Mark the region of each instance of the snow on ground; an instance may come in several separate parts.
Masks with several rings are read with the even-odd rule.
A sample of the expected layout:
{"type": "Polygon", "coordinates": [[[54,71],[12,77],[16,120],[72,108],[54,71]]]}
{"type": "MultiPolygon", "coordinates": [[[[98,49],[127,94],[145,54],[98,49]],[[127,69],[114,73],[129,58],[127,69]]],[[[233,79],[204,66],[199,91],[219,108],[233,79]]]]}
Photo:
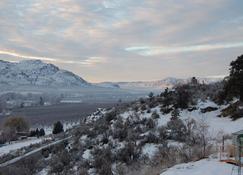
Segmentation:
{"type": "Polygon", "coordinates": [[[88,150],[84,151],[84,152],[82,156],[84,159],[89,160],[92,158],[91,150],[88,150]]]}
{"type": "MultiPolygon", "coordinates": [[[[184,110],[180,111],[180,117],[178,117],[184,121],[190,120],[188,119],[193,119],[199,123],[203,123],[209,126],[209,132],[212,137],[216,137],[218,133],[231,134],[238,131],[243,129],[243,118],[237,119],[239,120],[234,121],[229,117],[217,117],[221,114],[221,110],[227,107],[228,106],[219,106],[213,102],[208,100],[206,101],[199,101],[197,106],[196,107],[197,109],[193,111],[184,110]],[[202,113],[200,110],[209,107],[215,107],[219,109],[211,112],[202,113]]],[[[160,116],[157,121],[158,124],[157,127],[164,126],[167,124],[171,117],[171,113],[167,114],[163,114],[160,112],[160,108],[158,106],[154,108],[152,108],[150,113],[144,112],[143,113],[139,112],[137,113],[140,119],[146,118],[150,118],[153,112],[156,111],[160,116]]],[[[135,111],[129,110],[129,111],[122,113],[120,116],[125,120],[129,117],[133,116],[133,115],[135,111]]]]}
{"type": "Polygon", "coordinates": [[[209,126],[209,131],[212,136],[216,136],[218,133],[222,132],[225,134],[231,134],[234,132],[236,132],[243,129],[243,118],[241,118],[235,121],[232,121],[232,119],[228,117],[219,117],[217,116],[221,114],[221,110],[225,108],[227,106],[218,106],[212,102],[208,101],[206,102],[200,102],[198,105],[199,109],[191,112],[184,110],[180,113],[181,119],[185,120],[188,119],[193,119],[199,122],[199,123],[202,122],[209,126]],[[214,107],[218,107],[219,109],[215,111],[203,113],[200,110],[200,108],[204,108],[209,106],[214,107]]]}
{"type": "Polygon", "coordinates": [[[23,147],[28,146],[32,144],[34,144],[42,142],[42,139],[40,138],[31,138],[31,139],[19,141],[13,142],[11,144],[7,144],[3,146],[0,147],[0,156],[1,156],[10,152],[10,151],[14,151],[23,147]]]}
{"type": "Polygon", "coordinates": [[[49,168],[46,168],[42,170],[35,175],[48,175],[49,168]]]}
{"type": "Polygon", "coordinates": [[[161,173],[161,175],[230,175],[233,169],[233,173],[232,175],[236,174],[237,169],[238,168],[233,165],[228,164],[223,162],[219,162],[219,160],[217,159],[204,159],[196,162],[186,163],[185,163],[174,166],[165,171],[166,172],[161,173]]]}
{"type": "Polygon", "coordinates": [[[154,144],[146,144],[143,146],[142,153],[146,155],[150,158],[152,158],[158,150],[157,146],[154,144]]]}

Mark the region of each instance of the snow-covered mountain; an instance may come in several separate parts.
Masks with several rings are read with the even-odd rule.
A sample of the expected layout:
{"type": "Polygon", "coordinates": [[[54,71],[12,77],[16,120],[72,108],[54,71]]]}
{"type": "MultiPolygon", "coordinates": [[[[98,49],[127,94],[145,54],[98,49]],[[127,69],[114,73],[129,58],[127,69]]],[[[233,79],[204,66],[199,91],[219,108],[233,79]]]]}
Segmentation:
{"type": "Polygon", "coordinates": [[[95,84],[90,83],[86,81],[82,78],[69,71],[63,70],[52,64],[48,64],[43,62],[39,60],[27,60],[16,62],[9,62],[0,60],[0,101],[4,99],[9,105],[6,105],[10,108],[15,107],[19,107],[23,102],[26,106],[37,105],[39,102],[41,96],[48,104],[65,103],[95,102],[116,102],[121,99],[124,101],[128,101],[136,99],[141,96],[145,96],[145,93],[138,92],[135,90],[126,90],[118,88],[110,88],[107,86],[98,86],[95,84]]]}
{"type": "Polygon", "coordinates": [[[68,71],[60,69],[54,65],[45,63],[39,60],[26,60],[12,63],[14,62],[1,61],[0,59],[0,84],[8,85],[13,86],[23,85],[44,86],[52,87],[53,86],[58,87],[56,86],[67,87],[84,87],[91,86],[91,84],[90,84],[80,77],[68,71]]]}
{"type": "MultiPolygon", "coordinates": [[[[190,78],[184,79],[177,78],[171,77],[169,77],[164,79],[155,81],[148,81],[122,82],[104,82],[95,84],[98,85],[96,86],[115,88],[127,89],[131,89],[136,90],[134,89],[140,90],[144,89],[157,90],[161,90],[167,87],[170,88],[176,85],[180,84],[184,84],[190,82],[191,80],[190,78]]],[[[222,80],[222,78],[197,78],[200,84],[201,83],[209,84],[212,83],[222,80]]]]}

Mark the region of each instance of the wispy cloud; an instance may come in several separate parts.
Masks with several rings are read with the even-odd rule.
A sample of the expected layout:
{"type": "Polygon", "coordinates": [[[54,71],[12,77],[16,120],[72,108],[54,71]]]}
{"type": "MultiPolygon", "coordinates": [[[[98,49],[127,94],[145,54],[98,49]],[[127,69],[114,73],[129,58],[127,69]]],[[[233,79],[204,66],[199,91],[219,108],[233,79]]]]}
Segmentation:
{"type": "Polygon", "coordinates": [[[143,56],[149,56],[165,54],[177,53],[190,52],[197,52],[208,51],[218,49],[223,49],[234,48],[243,47],[243,42],[240,42],[236,43],[228,43],[210,44],[199,45],[181,46],[170,47],[162,46],[155,46],[157,47],[151,46],[153,47],[147,46],[138,46],[125,48],[126,51],[136,53],[143,56]]]}
{"type": "Polygon", "coordinates": [[[0,54],[3,55],[7,55],[20,58],[23,59],[34,59],[46,61],[57,62],[58,60],[54,58],[42,57],[31,56],[17,53],[15,52],[5,51],[1,51],[0,49],[0,54]]]}
{"type": "Polygon", "coordinates": [[[0,55],[7,55],[23,59],[32,59],[45,61],[57,63],[68,64],[78,64],[86,66],[90,66],[105,62],[106,60],[105,58],[101,57],[88,57],[85,59],[81,61],[70,60],[64,60],[56,58],[45,57],[33,56],[21,54],[15,52],[5,51],[1,51],[0,49],[0,55]]]}

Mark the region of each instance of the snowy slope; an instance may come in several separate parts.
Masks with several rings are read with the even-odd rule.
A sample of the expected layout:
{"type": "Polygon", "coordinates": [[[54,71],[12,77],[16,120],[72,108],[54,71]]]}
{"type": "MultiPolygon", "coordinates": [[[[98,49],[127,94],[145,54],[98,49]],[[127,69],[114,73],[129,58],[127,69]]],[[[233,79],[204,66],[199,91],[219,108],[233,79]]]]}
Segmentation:
{"type": "MultiPolygon", "coordinates": [[[[218,117],[219,114],[221,114],[221,110],[225,108],[227,106],[221,105],[223,106],[218,106],[218,105],[211,101],[199,101],[196,107],[197,109],[193,111],[183,110],[180,111],[180,116],[178,117],[184,121],[187,121],[191,119],[193,119],[199,123],[205,123],[208,127],[210,134],[213,137],[217,136],[217,134],[222,133],[227,134],[231,134],[238,131],[243,129],[243,118],[241,118],[235,121],[228,117],[218,117]],[[214,111],[203,113],[202,114],[201,109],[208,107],[217,107],[218,109],[214,111]]],[[[159,119],[158,117],[157,122],[158,127],[163,126],[164,126],[169,122],[171,117],[171,113],[167,114],[162,114],[159,106],[156,107],[151,109],[151,113],[145,113],[138,112],[138,114],[141,119],[146,118],[151,118],[151,114],[152,112],[156,111],[159,115],[159,119]]],[[[124,120],[126,119],[134,113],[134,111],[126,111],[120,115],[124,120]]]]}
{"type": "MultiPolygon", "coordinates": [[[[216,159],[205,159],[195,162],[181,164],[174,166],[166,171],[160,174],[161,175],[230,175],[232,171],[233,165],[227,164],[222,162],[218,162],[220,161],[216,159]]],[[[233,174],[236,174],[236,168],[234,168],[233,174]]]]}
{"type": "Polygon", "coordinates": [[[243,129],[243,118],[241,118],[235,121],[228,117],[218,117],[219,114],[221,114],[221,110],[225,108],[227,106],[221,105],[223,106],[219,106],[214,103],[211,101],[206,101],[204,102],[200,101],[197,106],[198,110],[193,110],[195,111],[190,112],[186,110],[181,111],[180,115],[183,120],[192,119],[193,119],[199,122],[202,122],[209,126],[209,131],[211,135],[211,136],[215,137],[218,133],[231,134],[234,132],[236,132],[243,129]],[[216,107],[219,109],[218,110],[210,112],[203,113],[199,110],[207,107],[211,107],[216,107]]]}
{"type": "Polygon", "coordinates": [[[26,60],[22,61],[13,63],[12,62],[0,61],[0,84],[15,86],[22,85],[46,86],[58,86],[67,87],[72,86],[85,87],[90,86],[90,84],[80,77],[68,71],[62,70],[52,64],[48,64],[43,62],[39,60],[26,60]]]}

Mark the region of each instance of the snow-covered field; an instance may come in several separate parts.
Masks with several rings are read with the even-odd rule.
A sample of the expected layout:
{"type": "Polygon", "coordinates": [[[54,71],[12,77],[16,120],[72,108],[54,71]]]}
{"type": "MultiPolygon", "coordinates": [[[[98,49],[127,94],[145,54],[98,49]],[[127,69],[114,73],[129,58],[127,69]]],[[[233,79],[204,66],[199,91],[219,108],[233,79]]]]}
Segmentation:
{"type": "Polygon", "coordinates": [[[14,151],[18,149],[22,148],[26,146],[30,146],[28,145],[39,143],[43,141],[43,139],[41,138],[31,138],[31,139],[19,141],[13,142],[10,144],[6,144],[0,147],[0,156],[2,156],[2,155],[10,153],[12,151],[14,151]]]}
{"type": "Polygon", "coordinates": [[[237,169],[238,168],[233,165],[222,162],[221,163],[218,159],[214,159],[210,158],[209,159],[205,159],[195,162],[179,164],[170,168],[164,172],[159,175],[229,175],[233,174],[232,175],[236,174],[237,169]]]}

